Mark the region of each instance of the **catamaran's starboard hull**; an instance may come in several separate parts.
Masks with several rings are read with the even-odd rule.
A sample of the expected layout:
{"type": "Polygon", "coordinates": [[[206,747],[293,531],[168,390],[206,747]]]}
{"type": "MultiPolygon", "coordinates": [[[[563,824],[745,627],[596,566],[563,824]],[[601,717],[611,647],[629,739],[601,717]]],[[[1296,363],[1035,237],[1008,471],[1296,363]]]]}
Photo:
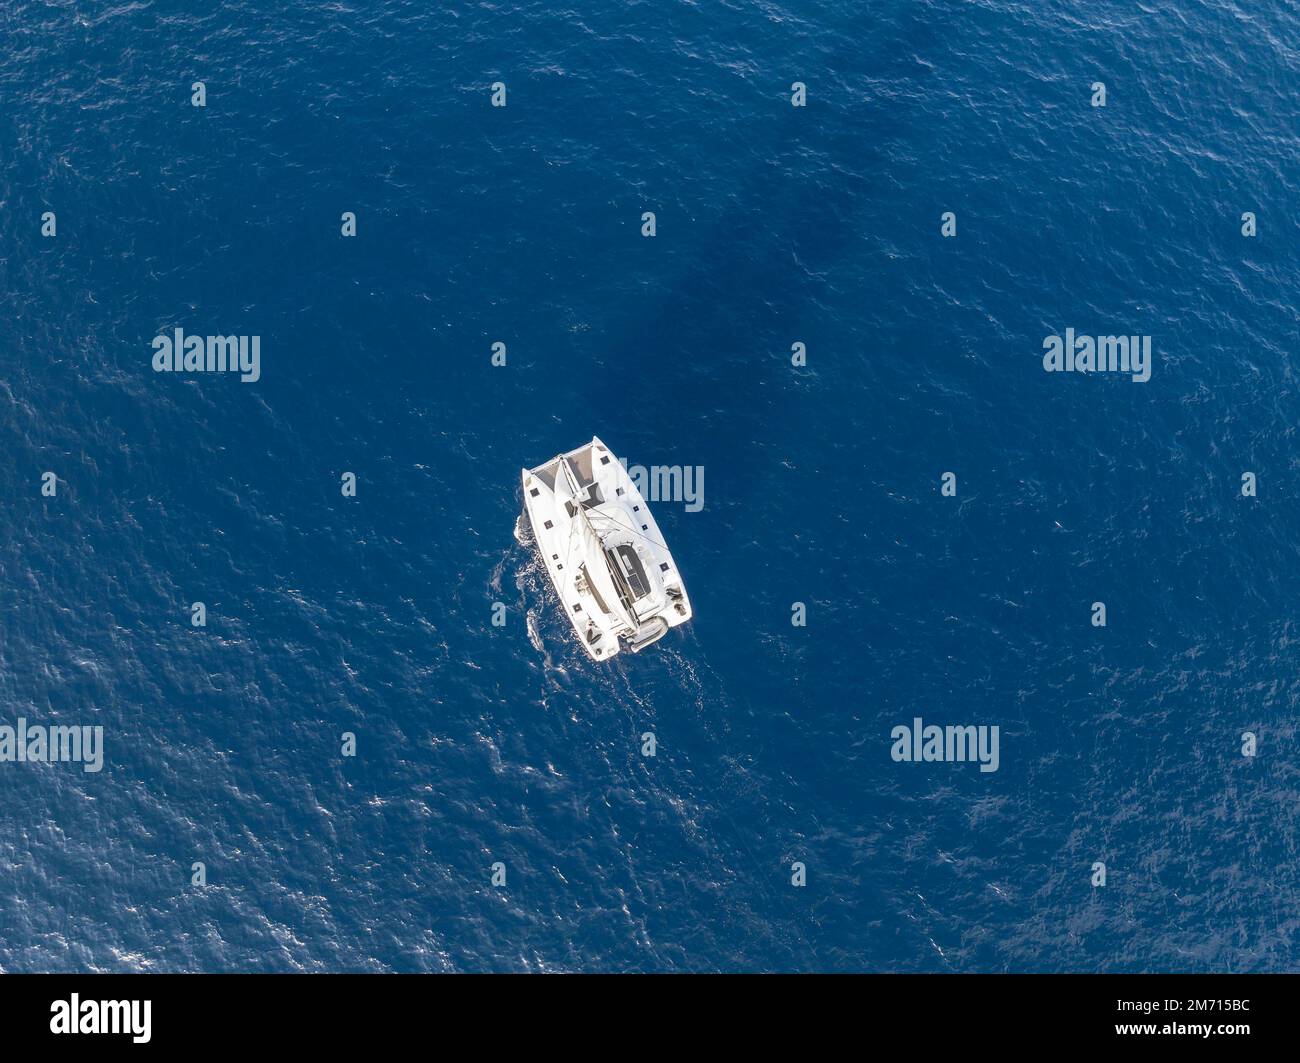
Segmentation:
{"type": "Polygon", "coordinates": [[[654,643],[671,628],[687,622],[694,615],[680,573],[652,514],[625,468],[597,437],[591,443],[522,473],[525,505],[539,555],[581,645],[593,660],[607,660],[625,648],[637,652],[654,643]]]}

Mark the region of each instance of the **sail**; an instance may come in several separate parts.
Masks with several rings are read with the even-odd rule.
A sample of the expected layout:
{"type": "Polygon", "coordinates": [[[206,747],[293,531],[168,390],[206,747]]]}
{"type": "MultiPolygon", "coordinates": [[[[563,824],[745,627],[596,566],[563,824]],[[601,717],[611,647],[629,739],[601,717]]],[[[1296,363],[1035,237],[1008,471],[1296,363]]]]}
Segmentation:
{"type": "Polygon", "coordinates": [[[557,520],[564,526],[569,525],[574,518],[565,504],[570,502],[577,506],[571,479],[568,473],[567,464],[564,459],[560,458],[555,476],[554,489],[554,497],[557,520]]]}
{"type": "Polygon", "coordinates": [[[583,560],[586,572],[597,595],[613,613],[635,631],[639,626],[639,622],[624,605],[612,578],[603,546],[574,491],[576,482],[566,460],[561,457],[560,468],[557,472],[555,495],[558,509],[569,522],[571,551],[583,560]],[[569,518],[566,502],[571,502],[575,510],[573,517],[569,518]]]}

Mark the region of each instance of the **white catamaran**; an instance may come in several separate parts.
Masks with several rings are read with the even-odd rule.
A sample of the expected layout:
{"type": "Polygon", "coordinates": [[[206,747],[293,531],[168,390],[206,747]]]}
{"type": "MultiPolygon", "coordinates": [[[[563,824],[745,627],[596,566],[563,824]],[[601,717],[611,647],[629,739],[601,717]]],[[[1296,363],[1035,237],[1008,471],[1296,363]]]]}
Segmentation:
{"type": "Polygon", "coordinates": [[[594,660],[607,660],[625,647],[636,653],[657,641],[671,628],[691,620],[692,611],[680,573],[643,498],[626,471],[598,437],[590,443],[522,473],[525,504],[540,555],[582,645],[594,660]]]}

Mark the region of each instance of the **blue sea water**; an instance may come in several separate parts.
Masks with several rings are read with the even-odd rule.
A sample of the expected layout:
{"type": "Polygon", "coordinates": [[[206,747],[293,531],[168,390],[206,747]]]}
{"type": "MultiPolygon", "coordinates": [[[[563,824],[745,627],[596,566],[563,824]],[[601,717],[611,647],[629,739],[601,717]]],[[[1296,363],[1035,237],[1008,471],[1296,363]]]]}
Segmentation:
{"type": "Polygon", "coordinates": [[[1300,14],[1289,4],[1062,2],[431,3],[385,0],[274,5],[14,0],[0,15],[0,721],[103,725],[106,766],[0,764],[0,971],[525,971],[1266,971],[1300,967],[1296,854],[1300,461],[1295,457],[1300,14]],[[633,463],[702,466],[706,507],[654,506],[697,613],[650,652],[595,666],[577,646],[529,549],[515,541],[519,471],[597,435],[633,463]],[[262,336],[262,380],[153,373],[151,339],[174,328],[262,336]],[[1043,372],[1042,340],[1065,331],[1152,335],[1152,380],[1043,372]],[[890,730],[914,719],[1001,727],[1000,770],[892,761],[890,730]],[[1259,498],[1241,497],[1242,472],[1258,474],[1259,498]],[[190,626],[191,602],[207,603],[208,627],[190,626]]]}

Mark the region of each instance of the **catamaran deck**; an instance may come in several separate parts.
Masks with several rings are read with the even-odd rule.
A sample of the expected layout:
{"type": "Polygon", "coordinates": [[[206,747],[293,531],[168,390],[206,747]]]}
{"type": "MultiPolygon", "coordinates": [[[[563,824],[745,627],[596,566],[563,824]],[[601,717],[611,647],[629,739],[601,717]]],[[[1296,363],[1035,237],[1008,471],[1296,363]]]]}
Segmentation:
{"type": "Polygon", "coordinates": [[[625,648],[637,652],[659,639],[669,628],[687,622],[693,614],[676,566],[654,519],[626,469],[597,437],[590,443],[523,472],[526,507],[543,562],[584,649],[595,659],[607,659],[625,648]]]}

